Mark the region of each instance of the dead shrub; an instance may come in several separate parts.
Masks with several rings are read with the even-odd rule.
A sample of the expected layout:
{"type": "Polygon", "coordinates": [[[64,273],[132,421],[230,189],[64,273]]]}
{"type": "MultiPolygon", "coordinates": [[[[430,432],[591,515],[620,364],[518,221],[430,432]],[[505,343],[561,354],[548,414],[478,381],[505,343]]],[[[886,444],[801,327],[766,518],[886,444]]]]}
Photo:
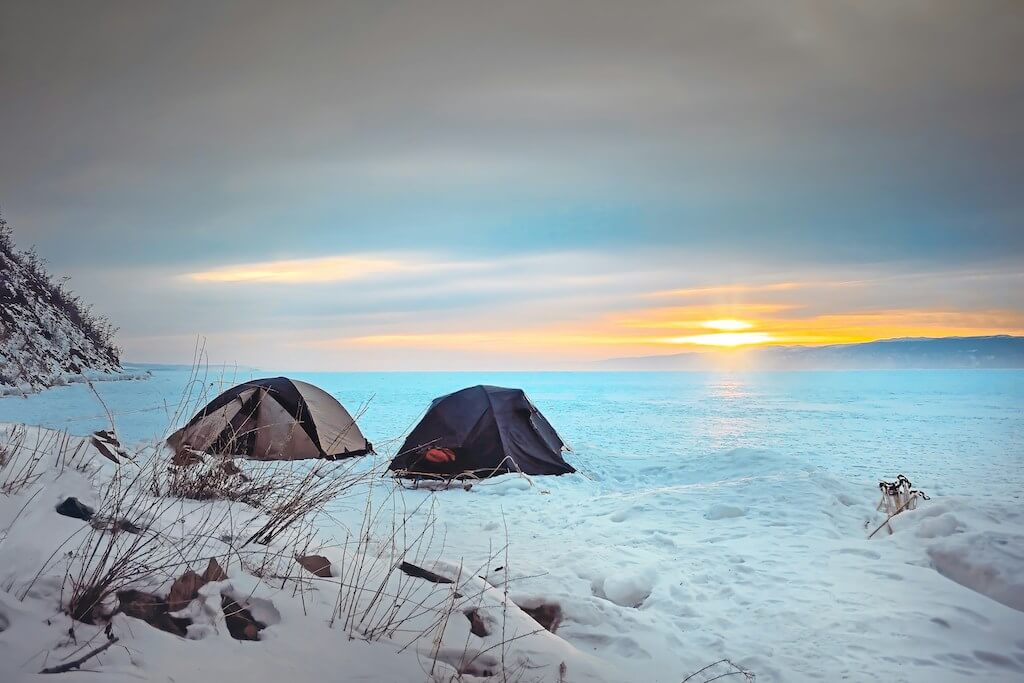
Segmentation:
{"type": "Polygon", "coordinates": [[[156,472],[150,488],[154,496],[202,501],[213,500],[222,500],[245,503],[257,508],[265,508],[268,500],[275,497],[282,482],[268,476],[266,472],[257,471],[251,476],[246,474],[231,460],[210,457],[208,461],[197,455],[198,460],[191,460],[181,465],[172,464],[156,472]]]}

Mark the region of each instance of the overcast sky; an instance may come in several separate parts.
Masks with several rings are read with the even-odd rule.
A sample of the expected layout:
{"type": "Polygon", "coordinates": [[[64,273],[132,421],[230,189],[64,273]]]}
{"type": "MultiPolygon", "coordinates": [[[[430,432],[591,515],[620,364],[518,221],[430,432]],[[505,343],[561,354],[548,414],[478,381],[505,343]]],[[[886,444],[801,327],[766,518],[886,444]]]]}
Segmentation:
{"type": "Polygon", "coordinates": [[[0,4],[0,205],[22,246],[33,245],[120,329],[127,360],[188,361],[197,335],[205,336],[211,359],[284,369],[495,368],[566,367],[598,358],[687,351],[708,334],[737,333],[776,343],[818,343],[911,335],[1024,333],[1024,2],[1006,1],[608,2],[17,2],[0,4]],[[705,325],[721,318],[749,324],[739,333],[705,325]]]}

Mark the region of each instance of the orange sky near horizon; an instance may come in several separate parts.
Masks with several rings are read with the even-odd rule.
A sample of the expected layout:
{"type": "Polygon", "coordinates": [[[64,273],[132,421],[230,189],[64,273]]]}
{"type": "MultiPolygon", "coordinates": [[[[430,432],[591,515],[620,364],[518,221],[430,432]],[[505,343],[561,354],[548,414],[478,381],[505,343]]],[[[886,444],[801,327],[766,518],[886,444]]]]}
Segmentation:
{"type": "Polygon", "coordinates": [[[859,314],[837,314],[799,320],[767,319],[735,321],[750,327],[738,332],[699,330],[706,321],[667,320],[661,325],[652,322],[647,334],[628,327],[598,326],[594,328],[546,328],[473,332],[436,332],[371,335],[341,338],[319,342],[316,346],[381,346],[417,348],[467,349],[487,346],[493,351],[527,350],[540,351],[569,347],[584,349],[625,347],[670,353],[690,348],[711,347],[719,349],[769,345],[820,345],[867,342],[882,339],[909,337],[977,336],[1003,334],[1024,335],[1024,321],[1015,320],[1012,327],[987,324],[975,314],[937,311],[882,311],[859,314]],[[679,334],[680,329],[693,327],[693,334],[679,334]]]}
{"type": "MultiPolygon", "coordinates": [[[[451,287],[439,293],[454,312],[444,317],[421,312],[403,321],[382,311],[371,323],[342,329],[322,324],[286,341],[289,347],[311,358],[347,349],[376,358],[429,356],[469,352],[495,358],[534,358],[557,363],[561,360],[596,360],[633,355],[655,355],[697,350],[725,351],[768,345],[817,345],[853,343],[892,338],[1024,334],[1024,312],[1013,307],[955,305],[934,292],[946,288],[966,290],[964,283],[987,288],[992,277],[1020,280],[1021,273],[955,273],[937,274],[902,272],[828,279],[810,277],[783,281],[706,283],[697,286],[616,291],[604,299],[589,290],[634,277],[636,272],[563,272],[545,267],[544,275],[523,276],[516,262],[506,283],[493,274],[509,264],[500,262],[434,258],[423,254],[369,253],[227,265],[176,276],[185,286],[233,292],[237,295],[301,296],[313,291],[345,298],[357,291],[375,292],[395,286],[402,292],[422,292],[437,282],[451,287]],[[487,288],[520,287],[523,282],[536,282],[539,294],[528,306],[510,304],[472,315],[458,312],[464,295],[487,288]],[[946,305],[906,305],[895,293],[923,288],[928,301],[937,300],[946,305]],[[585,313],[576,301],[598,301],[585,313]]],[[[678,279],[670,272],[663,280],[678,279]]]]}
{"type": "Polygon", "coordinates": [[[570,352],[580,359],[598,359],[626,355],[653,355],[705,350],[723,351],[770,345],[819,345],[857,343],[901,337],[935,337],[1007,334],[1024,335],[1024,316],[1014,311],[885,310],[792,317],[765,314],[737,318],[721,317],[723,307],[748,313],[759,306],[733,305],[727,306],[701,306],[672,311],[654,310],[635,311],[628,319],[602,318],[577,326],[554,326],[465,331],[433,331],[332,338],[312,343],[319,348],[377,348],[439,350],[486,350],[490,353],[549,353],[570,352]]]}

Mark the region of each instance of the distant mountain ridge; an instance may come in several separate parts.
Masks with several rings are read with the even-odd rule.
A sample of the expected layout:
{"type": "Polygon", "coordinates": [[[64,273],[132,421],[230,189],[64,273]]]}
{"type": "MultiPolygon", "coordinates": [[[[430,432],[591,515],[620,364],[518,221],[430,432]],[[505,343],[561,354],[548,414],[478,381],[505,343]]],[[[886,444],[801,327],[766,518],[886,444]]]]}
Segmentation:
{"type": "Polygon", "coordinates": [[[29,392],[85,376],[122,372],[118,350],[113,342],[114,328],[101,316],[96,315],[61,283],[55,283],[46,272],[43,261],[33,251],[21,252],[15,248],[11,231],[6,222],[0,217],[0,394],[29,392]]]}
{"type": "MultiPolygon", "coordinates": [[[[992,336],[888,339],[862,343],[821,346],[765,346],[742,349],[744,363],[753,369],[774,370],[847,369],[927,369],[1024,368],[1024,337],[1005,335],[992,336]]],[[[711,369],[720,365],[720,353],[695,351],[666,355],[608,359],[597,363],[601,368],[631,370],[688,370],[711,369]]]]}

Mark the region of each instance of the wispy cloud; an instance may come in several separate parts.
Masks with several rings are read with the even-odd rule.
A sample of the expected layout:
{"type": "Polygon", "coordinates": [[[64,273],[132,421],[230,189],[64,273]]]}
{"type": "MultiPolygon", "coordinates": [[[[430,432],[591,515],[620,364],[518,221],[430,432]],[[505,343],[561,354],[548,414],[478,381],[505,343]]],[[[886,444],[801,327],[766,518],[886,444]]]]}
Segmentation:
{"type": "Polygon", "coordinates": [[[403,348],[469,348],[476,349],[489,348],[495,351],[506,351],[510,350],[594,347],[610,347],[627,345],[667,343],[668,339],[619,334],[597,330],[587,330],[528,328],[529,329],[482,332],[441,332],[413,334],[372,335],[353,337],[343,337],[314,342],[310,345],[326,347],[363,346],[385,346],[403,348]]]}
{"type": "Polygon", "coordinates": [[[647,293],[646,296],[654,298],[680,298],[761,293],[768,292],[786,291],[815,286],[815,283],[803,282],[777,282],[762,284],[736,284],[712,286],[702,286],[663,290],[647,293]]]}
{"type": "Polygon", "coordinates": [[[680,330],[719,329],[730,331],[716,325],[720,323],[727,326],[731,325],[734,331],[741,329],[748,329],[753,326],[752,320],[760,320],[778,317],[785,313],[799,309],[804,304],[798,302],[777,303],[737,302],[726,304],[697,304],[682,306],[647,308],[639,308],[629,311],[628,315],[616,318],[614,324],[626,328],[653,331],[662,330],[667,332],[680,330]]]}
{"type": "Polygon", "coordinates": [[[366,257],[329,257],[325,258],[271,261],[233,265],[187,274],[188,279],[199,282],[226,283],[254,282],[291,284],[332,282],[356,279],[378,274],[398,272],[409,267],[399,261],[366,257]]]}
{"type": "Polygon", "coordinates": [[[359,254],[300,259],[288,259],[228,265],[186,274],[185,278],[195,282],[218,283],[262,283],[295,284],[325,283],[364,279],[375,276],[474,269],[481,268],[482,264],[471,262],[440,262],[427,257],[411,255],[395,256],[368,254],[359,254]]]}

